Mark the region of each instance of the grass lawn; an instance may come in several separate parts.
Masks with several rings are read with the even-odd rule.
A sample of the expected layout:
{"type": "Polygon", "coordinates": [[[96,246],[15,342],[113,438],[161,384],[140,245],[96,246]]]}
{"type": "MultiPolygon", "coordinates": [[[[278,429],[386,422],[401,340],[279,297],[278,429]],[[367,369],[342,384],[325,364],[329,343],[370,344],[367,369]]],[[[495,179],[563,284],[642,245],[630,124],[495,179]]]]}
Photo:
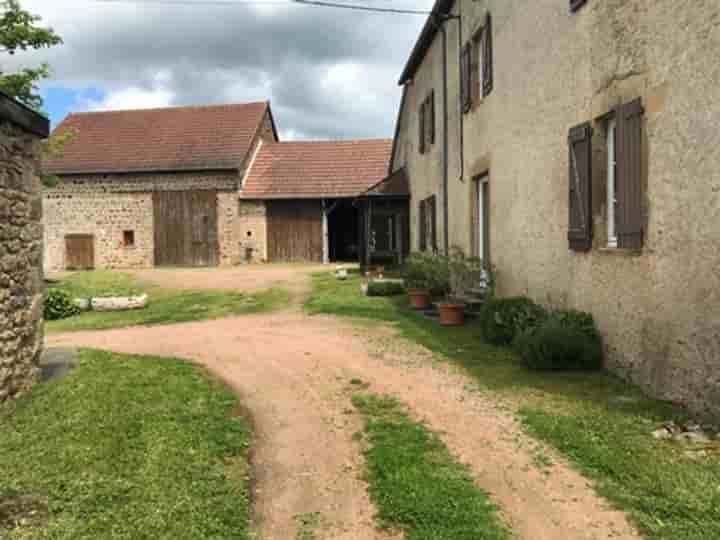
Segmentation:
{"type": "Polygon", "coordinates": [[[267,312],[287,303],[289,296],[287,292],[278,288],[250,294],[235,291],[205,290],[201,291],[164,289],[153,284],[147,284],[139,281],[129,274],[115,271],[100,270],[89,272],[79,272],[70,275],[55,287],[66,291],[75,297],[108,296],[126,296],[145,292],[149,294],[149,303],[146,309],[116,312],[87,312],[71,318],[55,321],[47,321],[46,328],[48,332],[106,329],[138,325],[157,325],[220,318],[234,315],[267,312]]]}
{"type": "Polygon", "coordinates": [[[305,306],[309,313],[356,317],[382,322],[392,322],[404,337],[417,342],[464,368],[480,387],[491,391],[513,407],[529,432],[555,447],[589,477],[595,480],[596,488],[619,508],[627,512],[647,538],[655,540],[703,540],[720,537],[720,445],[710,447],[708,458],[694,459],[685,455],[683,447],[654,439],[649,435],[663,420],[684,420],[682,411],[668,404],[644,398],[636,389],[607,374],[530,372],[524,368],[512,351],[483,343],[477,325],[471,323],[459,328],[442,328],[437,323],[407,309],[405,298],[368,298],[360,294],[360,278],[354,277],[344,282],[337,281],[331,274],[317,274],[314,278],[314,293],[305,306]]]}
{"type": "Polygon", "coordinates": [[[86,350],[81,353],[79,365],[62,379],[40,385],[15,403],[0,406],[0,529],[0,539],[102,539],[249,538],[249,501],[246,457],[251,433],[245,420],[237,416],[238,406],[236,396],[195,367],[180,360],[122,355],[86,350]]]}
{"type": "Polygon", "coordinates": [[[355,394],[353,404],[366,418],[365,436],[368,447],[365,453],[368,469],[369,492],[378,509],[378,517],[382,527],[402,530],[406,540],[502,540],[511,538],[508,530],[500,520],[486,493],[477,488],[465,467],[453,460],[444,444],[421,424],[413,421],[404,413],[399,403],[390,398],[365,394],[355,394]]]}

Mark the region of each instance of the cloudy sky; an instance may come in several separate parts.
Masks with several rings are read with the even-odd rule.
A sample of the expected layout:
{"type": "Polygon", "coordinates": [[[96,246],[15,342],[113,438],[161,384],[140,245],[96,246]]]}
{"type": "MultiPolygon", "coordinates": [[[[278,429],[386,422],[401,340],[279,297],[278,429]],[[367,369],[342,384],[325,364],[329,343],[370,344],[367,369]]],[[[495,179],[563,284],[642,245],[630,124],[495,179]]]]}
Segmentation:
{"type": "MultiPolygon", "coordinates": [[[[194,4],[151,4],[152,0],[111,3],[95,0],[22,0],[23,7],[42,16],[45,24],[53,27],[66,41],[61,47],[0,58],[1,69],[10,71],[19,64],[32,65],[44,61],[51,63],[53,78],[41,85],[46,109],[55,125],[70,111],[117,109],[271,100],[275,118],[283,139],[391,137],[400,96],[397,79],[424,21],[425,16],[377,14],[327,8],[283,5],[283,0],[254,0],[255,4],[220,5],[234,0],[191,0],[194,4]]],[[[384,7],[430,9],[433,0],[335,0],[343,2],[384,7]]]]}

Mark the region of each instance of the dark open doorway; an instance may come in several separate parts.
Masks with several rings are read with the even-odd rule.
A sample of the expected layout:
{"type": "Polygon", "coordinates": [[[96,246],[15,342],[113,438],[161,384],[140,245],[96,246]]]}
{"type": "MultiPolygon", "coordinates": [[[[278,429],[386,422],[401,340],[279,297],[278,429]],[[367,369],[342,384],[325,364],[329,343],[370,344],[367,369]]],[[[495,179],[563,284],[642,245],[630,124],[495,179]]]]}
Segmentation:
{"type": "Polygon", "coordinates": [[[333,209],[328,216],[328,238],[329,258],[331,262],[358,262],[358,210],[353,205],[351,199],[341,199],[330,202],[328,206],[333,209]]]}

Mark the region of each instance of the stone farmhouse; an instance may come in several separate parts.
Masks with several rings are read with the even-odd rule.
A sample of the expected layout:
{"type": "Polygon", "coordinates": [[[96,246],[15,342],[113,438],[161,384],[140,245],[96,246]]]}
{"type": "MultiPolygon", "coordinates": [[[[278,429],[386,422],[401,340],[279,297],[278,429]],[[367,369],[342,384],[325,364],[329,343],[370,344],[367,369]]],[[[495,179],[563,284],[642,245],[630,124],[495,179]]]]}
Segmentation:
{"type": "Polygon", "coordinates": [[[720,73],[720,4],[715,0],[541,0],[437,0],[400,77],[403,95],[393,147],[391,170],[407,174],[410,194],[410,240],[413,249],[446,249],[456,245],[497,267],[499,295],[527,295],[545,305],[580,309],[593,313],[606,341],[608,369],[642,386],[650,395],[686,404],[698,413],[720,413],[720,73]]]}
{"type": "Polygon", "coordinates": [[[45,267],[49,270],[100,268],[136,268],[156,266],[224,266],[261,261],[331,261],[357,258],[360,216],[353,199],[386,177],[391,147],[390,140],[279,142],[269,102],[247,104],[70,114],[57,128],[56,133],[74,132],[62,155],[45,161],[45,172],[57,176],[57,186],[46,190],[43,199],[45,227],[45,267]]]}
{"type": "Polygon", "coordinates": [[[37,379],[39,371],[38,367],[43,345],[43,280],[42,265],[41,182],[37,174],[41,151],[41,140],[48,137],[50,121],[0,92],[0,402],[25,392],[37,379]]]}

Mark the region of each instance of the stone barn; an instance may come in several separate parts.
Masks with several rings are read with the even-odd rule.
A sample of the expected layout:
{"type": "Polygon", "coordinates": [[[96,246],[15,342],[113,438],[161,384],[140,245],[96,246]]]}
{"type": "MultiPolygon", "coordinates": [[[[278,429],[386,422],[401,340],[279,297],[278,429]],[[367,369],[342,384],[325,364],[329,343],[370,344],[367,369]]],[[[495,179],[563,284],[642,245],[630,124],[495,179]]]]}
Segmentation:
{"type": "Polygon", "coordinates": [[[45,267],[50,271],[97,268],[136,268],[156,266],[201,266],[230,265],[240,261],[238,187],[251,157],[262,140],[275,141],[277,136],[269,102],[247,104],[70,114],[55,133],[75,132],[60,156],[44,162],[45,171],[58,177],[56,188],[46,190],[43,200],[45,216],[45,267]]]}
{"type": "Polygon", "coordinates": [[[139,268],[155,266],[226,266],[249,262],[358,260],[358,212],[352,200],[383,179],[387,173],[392,140],[279,142],[269,102],[247,104],[70,114],[55,132],[74,134],[60,156],[44,162],[46,172],[57,177],[57,186],[44,192],[43,204],[45,216],[45,266],[48,271],[100,268],[139,268]]]}
{"type": "Polygon", "coordinates": [[[41,149],[41,139],[47,138],[49,131],[49,120],[0,93],[0,401],[13,397],[28,389],[36,379],[43,340],[43,299],[41,199],[41,183],[37,174],[41,149]]]}

